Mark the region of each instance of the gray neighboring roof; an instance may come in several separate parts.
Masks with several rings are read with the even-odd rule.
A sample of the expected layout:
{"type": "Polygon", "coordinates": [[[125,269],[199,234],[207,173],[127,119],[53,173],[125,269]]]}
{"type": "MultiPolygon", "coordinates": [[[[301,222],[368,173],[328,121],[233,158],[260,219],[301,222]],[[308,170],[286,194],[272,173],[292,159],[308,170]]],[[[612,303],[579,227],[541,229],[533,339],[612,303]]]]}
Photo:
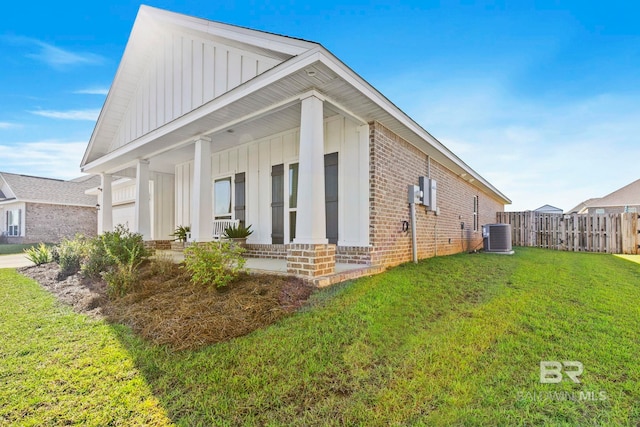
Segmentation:
{"type": "Polygon", "coordinates": [[[90,175],[69,181],[24,175],[0,172],[0,179],[4,180],[16,197],[12,200],[68,205],[95,206],[97,197],[85,194],[85,190],[101,185],[99,175],[90,175]]]}
{"type": "Polygon", "coordinates": [[[619,206],[640,206],[640,179],[639,179],[601,198],[592,198],[585,201],[576,206],[571,212],[579,212],[588,208],[612,207],[619,206]]]}
{"type": "Polygon", "coordinates": [[[548,204],[546,204],[542,206],[534,210],[534,211],[539,212],[558,212],[558,210],[561,214],[563,212],[562,209],[556,207],[548,204]]]}

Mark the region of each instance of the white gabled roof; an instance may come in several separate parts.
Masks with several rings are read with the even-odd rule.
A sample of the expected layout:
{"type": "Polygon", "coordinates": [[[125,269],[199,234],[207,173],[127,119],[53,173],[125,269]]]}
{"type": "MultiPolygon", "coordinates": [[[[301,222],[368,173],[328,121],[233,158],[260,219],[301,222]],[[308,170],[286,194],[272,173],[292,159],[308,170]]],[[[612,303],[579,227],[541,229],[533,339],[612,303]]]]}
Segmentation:
{"type": "Polygon", "coordinates": [[[317,44],[299,39],[264,32],[207,20],[141,5],[121,61],[81,163],[82,166],[109,152],[109,147],[127,110],[150,59],[154,54],[154,46],[158,46],[158,40],[163,31],[172,30],[210,40],[215,40],[227,45],[272,58],[281,62],[314,48],[317,44]]]}
{"type": "Polygon", "coordinates": [[[277,118],[282,126],[296,127],[287,111],[301,95],[314,91],[326,99],[325,105],[329,105],[337,111],[348,115],[361,123],[378,122],[400,136],[473,185],[486,191],[505,204],[512,203],[509,199],[350,68],[320,44],[190,17],[142,6],[112,87],[95,129],[81,166],[84,172],[99,172],[108,170],[112,173],[136,158],[148,158],[191,142],[198,135],[214,136],[218,145],[231,144],[237,136],[226,132],[232,127],[241,126],[243,120],[253,122],[273,120],[273,115],[267,116],[268,112],[278,111],[285,112],[277,118]],[[108,145],[104,136],[116,131],[118,117],[127,108],[123,98],[132,95],[135,88],[133,81],[144,65],[145,43],[152,43],[149,39],[150,27],[161,32],[165,25],[178,26],[184,31],[206,31],[213,36],[226,38],[225,43],[244,43],[243,49],[266,49],[273,55],[281,55],[282,63],[191,111],[110,152],[104,147],[108,145]]]}

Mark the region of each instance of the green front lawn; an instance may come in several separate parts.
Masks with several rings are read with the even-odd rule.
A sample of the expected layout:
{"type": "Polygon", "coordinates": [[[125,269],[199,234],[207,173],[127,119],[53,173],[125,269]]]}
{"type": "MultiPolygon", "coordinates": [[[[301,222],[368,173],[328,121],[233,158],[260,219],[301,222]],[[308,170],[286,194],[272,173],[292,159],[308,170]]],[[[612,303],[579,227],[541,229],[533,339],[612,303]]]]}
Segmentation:
{"type": "Polygon", "coordinates": [[[123,327],[112,328],[59,307],[32,282],[6,270],[0,272],[0,353],[0,423],[62,424],[66,421],[87,424],[163,424],[163,413],[178,425],[390,425],[636,425],[640,420],[640,304],[640,265],[607,255],[557,252],[517,248],[514,256],[479,254],[436,258],[395,268],[384,274],[340,285],[318,292],[305,310],[266,329],[197,351],[174,352],[144,343],[123,327]],[[579,361],[585,366],[580,383],[540,384],[540,361],[579,361]]]}
{"type": "Polygon", "coordinates": [[[0,255],[19,254],[23,253],[25,249],[38,245],[34,244],[0,244],[0,255]]]}

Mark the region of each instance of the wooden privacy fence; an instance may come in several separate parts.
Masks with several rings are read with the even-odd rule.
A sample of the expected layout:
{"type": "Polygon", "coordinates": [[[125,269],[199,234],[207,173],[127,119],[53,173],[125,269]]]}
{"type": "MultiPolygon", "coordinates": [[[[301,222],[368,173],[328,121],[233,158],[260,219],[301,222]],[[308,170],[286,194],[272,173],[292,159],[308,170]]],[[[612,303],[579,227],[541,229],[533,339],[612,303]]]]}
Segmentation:
{"type": "Polygon", "coordinates": [[[569,215],[542,213],[531,211],[524,212],[497,212],[497,222],[511,224],[512,240],[512,246],[526,246],[539,247],[558,250],[612,253],[625,254],[638,254],[639,236],[638,213],[605,214],[573,214],[569,215]]]}

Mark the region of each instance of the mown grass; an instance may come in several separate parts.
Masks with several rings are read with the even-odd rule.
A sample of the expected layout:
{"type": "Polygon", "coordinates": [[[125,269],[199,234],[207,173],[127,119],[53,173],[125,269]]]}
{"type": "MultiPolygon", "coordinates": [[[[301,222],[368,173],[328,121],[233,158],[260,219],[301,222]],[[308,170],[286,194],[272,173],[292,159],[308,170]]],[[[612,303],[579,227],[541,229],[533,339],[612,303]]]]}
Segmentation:
{"type": "MultiPolygon", "coordinates": [[[[151,390],[173,422],[180,425],[634,425],[640,422],[640,347],[640,265],[606,255],[568,253],[518,248],[514,257],[479,254],[436,258],[395,268],[382,275],[362,279],[318,292],[304,311],[247,336],[196,351],[175,352],[143,342],[123,327],[113,328],[129,353],[122,356],[129,364],[132,357],[147,383],[141,381],[133,366],[122,370],[132,372],[133,390],[146,397],[151,390]],[[544,360],[581,362],[584,366],[581,383],[540,384],[539,363],[544,360]]],[[[89,324],[102,335],[112,337],[112,332],[77,315],[76,323],[89,324]]],[[[31,313],[33,323],[49,316],[53,307],[31,313]]],[[[64,333],[78,345],[86,345],[73,329],[64,333]]],[[[21,364],[26,381],[35,365],[21,364]]],[[[0,397],[0,406],[15,405],[14,400],[0,397]]],[[[42,392],[49,399],[57,399],[55,389],[42,392]]],[[[37,297],[23,298],[21,305],[43,297],[39,292],[37,297]]],[[[120,373],[117,369],[105,375],[104,382],[120,373]]],[[[16,334],[9,341],[20,340],[16,334]]]]}
{"type": "Polygon", "coordinates": [[[36,244],[0,244],[0,255],[19,254],[23,254],[24,250],[38,245],[36,244]]]}
{"type": "Polygon", "coordinates": [[[120,342],[114,329],[104,323],[73,313],[69,308],[59,305],[52,296],[41,289],[38,284],[9,269],[1,269],[0,277],[0,425],[40,426],[57,425],[85,425],[96,426],[119,425],[146,425],[159,426],[171,424],[159,402],[135,364],[134,358],[120,342]]]}

